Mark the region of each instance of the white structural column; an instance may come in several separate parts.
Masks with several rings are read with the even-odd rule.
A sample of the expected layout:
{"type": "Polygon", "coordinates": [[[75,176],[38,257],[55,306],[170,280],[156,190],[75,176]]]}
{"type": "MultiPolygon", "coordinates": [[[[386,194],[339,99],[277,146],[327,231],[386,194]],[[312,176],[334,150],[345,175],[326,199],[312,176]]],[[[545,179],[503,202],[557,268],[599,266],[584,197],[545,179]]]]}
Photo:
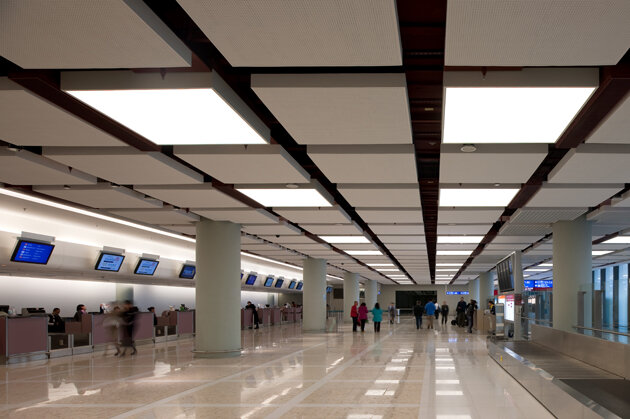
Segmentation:
{"type": "Polygon", "coordinates": [[[560,330],[575,332],[572,326],[577,325],[578,291],[586,292],[584,300],[584,318],[586,327],[591,327],[592,295],[591,287],[592,269],[592,242],[591,223],[584,216],[572,221],[559,221],[553,224],[553,327],[560,330]]]}
{"type": "Polygon", "coordinates": [[[307,258],[304,262],[303,267],[303,322],[302,327],[304,331],[315,331],[320,332],[325,330],[326,324],[326,261],[322,259],[307,258]]]}
{"type": "Polygon", "coordinates": [[[241,229],[240,225],[225,221],[215,221],[204,219],[197,223],[196,258],[196,316],[195,357],[239,356],[241,348],[240,283],[239,279],[240,271],[240,251],[241,229]]]}
{"type": "Polygon", "coordinates": [[[475,299],[477,302],[479,306],[480,299],[479,301],[479,279],[475,279],[474,281],[469,281],[468,285],[469,287],[469,299],[466,300],[475,299]]]}
{"type": "Polygon", "coordinates": [[[350,315],[351,308],[355,301],[359,301],[359,283],[358,281],[359,275],[355,273],[344,273],[343,295],[344,313],[344,322],[352,322],[350,315]]]}
{"type": "Polygon", "coordinates": [[[485,272],[480,275],[478,279],[479,283],[479,300],[480,309],[486,309],[488,301],[494,298],[494,281],[493,276],[491,272],[485,272]]]}
{"type": "Polygon", "coordinates": [[[116,283],[115,292],[116,290],[116,301],[120,302],[124,302],[126,300],[133,302],[134,296],[134,289],[132,284],[116,283]]]}
{"type": "Polygon", "coordinates": [[[377,281],[373,280],[366,280],[365,285],[365,302],[368,308],[368,309],[372,309],[377,301],[377,281]]]}

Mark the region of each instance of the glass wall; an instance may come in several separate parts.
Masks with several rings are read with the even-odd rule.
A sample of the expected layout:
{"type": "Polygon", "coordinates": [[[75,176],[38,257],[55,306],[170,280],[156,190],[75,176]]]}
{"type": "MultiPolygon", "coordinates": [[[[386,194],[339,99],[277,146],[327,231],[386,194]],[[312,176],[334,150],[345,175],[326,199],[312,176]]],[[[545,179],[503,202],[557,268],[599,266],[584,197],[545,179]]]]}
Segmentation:
{"type": "MultiPolygon", "coordinates": [[[[600,295],[602,306],[601,320],[602,328],[606,330],[611,330],[624,333],[628,333],[630,320],[628,305],[630,288],[628,275],[629,269],[629,262],[595,269],[592,276],[592,287],[594,298],[600,295]],[[595,291],[601,291],[601,293],[596,294],[595,291]]],[[[596,312],[593,316],[597,316],[596,312]]]]}

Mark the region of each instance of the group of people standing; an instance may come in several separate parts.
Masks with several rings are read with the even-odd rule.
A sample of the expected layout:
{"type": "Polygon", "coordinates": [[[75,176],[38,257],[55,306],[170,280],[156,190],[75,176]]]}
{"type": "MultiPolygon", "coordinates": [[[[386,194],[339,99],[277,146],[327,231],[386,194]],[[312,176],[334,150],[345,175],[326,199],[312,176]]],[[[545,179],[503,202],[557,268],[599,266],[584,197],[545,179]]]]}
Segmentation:
{"type": "MultiPolygon", "coordinates": [[[[373,309],[368,310],[366,303],[364,302],[359,305],[358,301],[354,301],[350,314],[352,319],[353,327],[353,332],[357,332],[358,325],[363,333],[365,330],[365,325],[367,322],[368,316],[368,312],[371,312],[373,315],[374,331],[379,334],[380,330],[380,326],[382,321],[383,311],[380,307],[378,301],[375,305],[373,309]]],[[[393,323],[393,322],[390,315],[390,322],[393,323]]]]}
{"type": "Polygon", "coordinates": [[[442,316],[441,324],[447,324],[447,320],[450,308],[445,301],[440,306],[437,302],[437,300],[429,301],[423,306],[420,300],[418,300],[413,308],[413,312],[416,322],[416,329],[422,329],[422,323],[423,315],[426,315],[427,319],[427,329],[434,329],[434,319],[439,320],[440,313],[442,316]]]}
{"type": "Polygon", "coordinates": [[[457,305],[456,312],[457,315],[456,320],[458,327],[464,327],[468,326],[468,332],[472,334],[472,329],[474,321],[474,315],[478,308],[476,300],[472,299],[467,304],[463,297],[461,297],[457,305]]]}

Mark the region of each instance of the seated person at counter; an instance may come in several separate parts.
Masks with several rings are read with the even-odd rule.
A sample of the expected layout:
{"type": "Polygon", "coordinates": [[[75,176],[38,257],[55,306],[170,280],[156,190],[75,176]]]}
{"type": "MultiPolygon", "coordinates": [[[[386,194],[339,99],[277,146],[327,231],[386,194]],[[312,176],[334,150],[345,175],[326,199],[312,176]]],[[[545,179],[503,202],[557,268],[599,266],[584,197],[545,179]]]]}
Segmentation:
{"type": "Polygon", "coordinates": [[[155,307],[151,306],[150,308],[149,306],[147,310],[152,313],[153,313],[153,321],[155,327],[157,324],[157,317],[155,311],[155,307]]]}
{"type": "Polygon", "coordinates": [[[48,323],[48,333],[63,333],[65,330],[65,321],[61,318],[60,313],[60,308],[54,308],[51,314],[48,315],[49,318],[48,323]]]}
{"type": "Polygon", "coordinates": [[[81,320],[82,315],[87,313],[86,308],[87,307],[83,304],[79,304],[78,306],[77,304],[76,312],[74,315],[74,320],[80,322],[81,320]]]}

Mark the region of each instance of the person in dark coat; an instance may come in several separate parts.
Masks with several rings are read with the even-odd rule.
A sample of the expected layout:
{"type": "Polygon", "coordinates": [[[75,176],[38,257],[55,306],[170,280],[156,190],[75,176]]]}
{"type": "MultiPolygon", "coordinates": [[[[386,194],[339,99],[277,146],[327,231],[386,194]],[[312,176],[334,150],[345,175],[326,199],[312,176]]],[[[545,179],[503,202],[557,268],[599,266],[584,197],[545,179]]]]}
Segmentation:
{"type": "Polygon", "coordinates": [[[413,312],[416,320],[416,325],[417,329],[421,329],[422,323],[422,318],[424,311],[424,309],[422,305],[420,300],[418,300],[413,308],[413,312]]]}
{"type": "Polygon", "coordinates": [[[51,314],[48,315],[49,319],[48,324],[48,333],[63,333],[65,330],[65,321],[61,318],[60,313],[60,308],[54,308],[51,314]]]}
{"type": "Polygon", "coordinates": [[[246,306],[245,309],[248,309],[252,311],[253,317],[253,324],[255,325],[254,329],[259,329],[259,318],[256,306],[250,301],[248,301],[246,306]]]}
{"type": "Polygon", "coordinates": [[[131,302],[127,300],[124,303],[124,309],[122,315],[122,328],[123,332],[122,343],[123,350],[121,356],[124,356],[128,347],[132,348],[131,355],[137,354],[137,352],[133,338],[135,317],[138,311],[139,311],[137,307],[133,306],[131,302]]]}

